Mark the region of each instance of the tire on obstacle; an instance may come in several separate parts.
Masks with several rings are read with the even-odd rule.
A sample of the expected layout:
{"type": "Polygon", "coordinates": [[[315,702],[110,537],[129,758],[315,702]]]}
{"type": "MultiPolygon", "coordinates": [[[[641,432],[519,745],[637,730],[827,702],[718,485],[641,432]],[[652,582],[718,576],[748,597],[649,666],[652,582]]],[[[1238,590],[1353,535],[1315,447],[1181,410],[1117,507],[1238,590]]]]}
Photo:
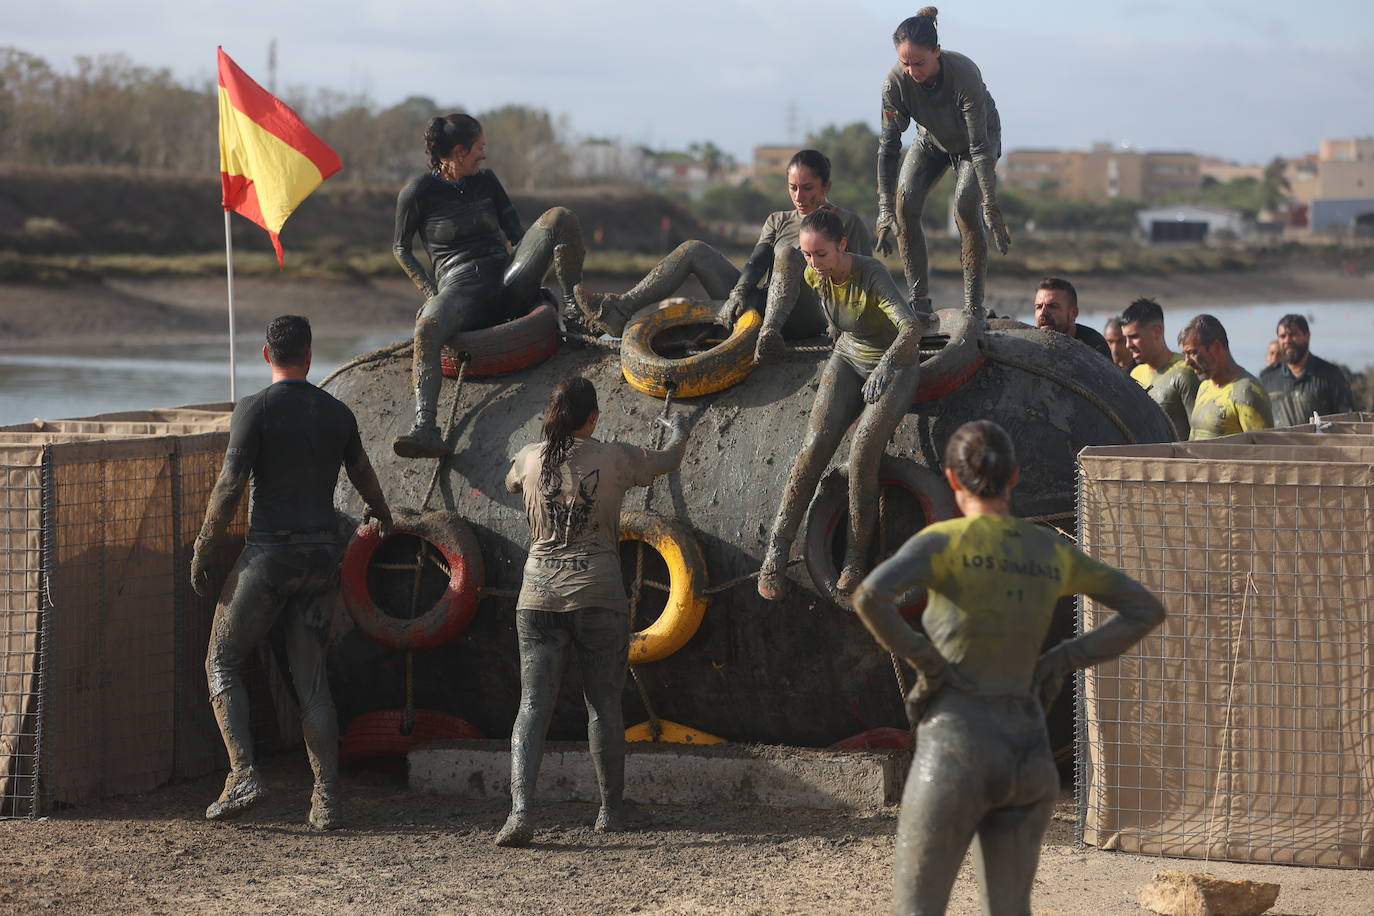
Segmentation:
{"type": "Polygon", "coordinates": [[[661,307],[628,326],[621,341],[621,358],[624,377],[635,389],[661,398],[671,391],[676,398],[701,396],[729,388],[746,378],[754,367],[753,359],[762,317],[756,310],[749,309],[738,319],[724,341],[706,351],[681,359],[674,359],[660,355],[653,348],[654,339],[668,330],[685,326],[715,323],[717,308],[708,302],[685,299],[667,300],[661,307]]]}
{"type": "Polygon", "coordinates": [[[680,522],[651,513],[625,512],[621,514],[619,541],[640,540],[661,555],[669,574],[669,596],[661,614],[648,626],[630,635],[629,664],[641,664],[666,658],[687,643],[696,632],[703,619],[707,601],[704,591],[707,585],[706,563],[698,542],[689,528],[680,522]]]}
{"type": "Polygon", "coordinates": [[[467,356],[465,377],[495,376],[517,371],[544,361],[553,355],[562,344],[557,309],[547,301],[541,301],[526,314],[497,326],[455,334],[441,349],[440,364],[442,374],[449,378],[457,378],[463,354],[467,356]]]}

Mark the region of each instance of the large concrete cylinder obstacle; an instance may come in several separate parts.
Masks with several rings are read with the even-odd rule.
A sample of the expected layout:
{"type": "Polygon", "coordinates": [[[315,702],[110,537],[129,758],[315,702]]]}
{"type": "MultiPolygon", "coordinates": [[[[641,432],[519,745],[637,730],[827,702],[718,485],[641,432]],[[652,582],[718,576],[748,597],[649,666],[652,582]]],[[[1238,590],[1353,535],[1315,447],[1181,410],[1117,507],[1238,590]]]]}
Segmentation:
{"type": "MultiPolygon", "coordinates": [[[[432,488],[436,462],[399,459],[390,444],[414,420],[409,358],[374,361],[343,370],[325,386],[355,411],[367,449],[392,505],[456,512],[472,527],[483,554],[486,591],[470,624],[453,641],[414,654],[414,705],[462,717],[493,736],[509,734],[520,694],[513,605],[529,541],[521,499],[503,489],[510,456],[540,436],[540,414],[556,381],[576,373],[592,379],[599,393],[601,418],[596,436],[652,446],[663,402],[631,387],[623,378],[620,355],[608,346],[570,341],[546,361],[507,376],[464,379],[454,404],[455,382],[446,382],[438,404],[441,426],[451,417],[453,452],[432,488]]],[[[777,604],[759,599],[752,578],[710,595],[695,634],[669,656],[637,666],[640,683],[656,715],[731,740],[821,747],[876,726],[906,726],[892,663],[852,615],[813,583],[805,562],[789,567],[789,596],[777,604]]],[[[915,404],[887,448],[885,517],[874,547],[890,552],[923,524],[935,501],[917,492],[936,476],[907,473],[913,468],[938,472],[944,442],[961,423],[980,418],[994,419],[1011,433],[1023,471],[1013,510],[1025,517],[1053,517],[1062,528],[1072,526],[1076,452],[1088,445],[1167,441],[1169,422],[1139,386],[1090,348],[1056,333],[1006,326],[981,334],[978,370],[939,397],[915,404]]],[[[672,518],[692,532],[711,588],[757,570],[788,469],[800,446],[827,350],[806,348],[755,370],[737,386],[674,404],[691,415],[694,427],[682,469],[645,490],[630,491],[623,508],[672,518]]],[[[403,655],[353,630],[340,635],[331,649],[331,679],[342,719],[404,704],[403,655]]],[[[621,542],[627,588],[639,579],[636,631],[650,626],[669,599],[672,571],[657,551],[621,542]]],[[[409,572],[380,570],[371,579],[377,604],[403,617],[412,606],[428,609],[450,581],[436,568],[415,592],[409,572]]],[[[550,738],[581,738],[586,731],[579,679],[571,668],[561,693],[550,738]]],[[[625,692],[627,726],[648,717],[633,683],[625,692]]],[[[347,485],[339,487],[338,509],[357,521],[363,508],[347,485]]],[[[829,538],[838,556],[845,526],[830,516],[828,530],[808,536],[829,538]]],[[[935,358],[945,340],[923,341],[923,360],[935,358]]],[[[808,537],[805,527],[794,545],[794,557],[802,557],[808,537]]],[[[834,465],[845,465],[848,437],[836,452],[834,465]]],[[[402,544],[395,555],[415,556],[415,544],[402,544]]]]}

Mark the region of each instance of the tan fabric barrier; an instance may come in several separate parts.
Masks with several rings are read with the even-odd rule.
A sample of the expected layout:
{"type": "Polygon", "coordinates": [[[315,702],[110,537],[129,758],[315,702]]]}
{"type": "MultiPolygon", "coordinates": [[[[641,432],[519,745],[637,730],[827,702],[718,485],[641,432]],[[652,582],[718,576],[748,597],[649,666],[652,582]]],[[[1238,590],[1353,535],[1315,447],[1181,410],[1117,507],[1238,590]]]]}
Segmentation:
{"type": "MultiPolygon", "coordinates": [[[[1085,550],[1137,577],[1161,596],[1170,612],[1165,624],[1127,657],[1084,674],[1085,747],[1080,747],[1080,802],[1085,842],[1111,849],[1162,855],[1313,865],[1374,867],[1374,572],[1374,438],[1364,429],[1316,434],[1298,427],[1195,443],[1086,449],[1080,456],[1079,535],[1085,550]]],[[[1091,627],[1106,616],[1089,602],[1083,624],[1091,627]]]]}
{"type": "MultiPolygon", "coordinates": [[[[221,749],[204,696],[203,652],[214,601],[193,596],[186,581],[190,553],[227,441],[227,414],[222,411],[175,409],[70,421],[48,421],[0,430],[0,471],[7,485],[0,495],[0,520],[6,540],[0,546],[0,620],[0,661],[5,693],[0,699],[0,798],[21,799],[25,778],[31,790],[35,763],[32,735],[42,730],[36,761],[45,802],[78,803],[116,793],[146,791],[178,775],[202,773],[216,765],[221,749]],[[42,722],[37,722],[39,622],[43,624],[42,722]],[[202,701],[193,713],[186,712],[198,686],[202,701]]],[[[230,532],[238,539],[244,531],[246,499],[230,532]]]]}

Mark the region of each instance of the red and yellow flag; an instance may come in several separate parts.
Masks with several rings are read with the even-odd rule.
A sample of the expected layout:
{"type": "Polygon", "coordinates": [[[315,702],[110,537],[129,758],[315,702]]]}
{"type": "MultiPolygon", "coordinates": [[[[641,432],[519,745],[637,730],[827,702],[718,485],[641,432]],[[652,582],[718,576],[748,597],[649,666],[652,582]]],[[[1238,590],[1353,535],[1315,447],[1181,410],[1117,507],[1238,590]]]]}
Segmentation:
{"type": "Polygon", "coordinates": [[[278,235],[289,215],[322,181],[342,168],[338,155],[306,127],[294,111],[246,75],[221,49],[217,49],[218,64],[219,138],[223,207],[237,212],[264,228],[269,234],[280,263],[285,263],[278,235]]]}

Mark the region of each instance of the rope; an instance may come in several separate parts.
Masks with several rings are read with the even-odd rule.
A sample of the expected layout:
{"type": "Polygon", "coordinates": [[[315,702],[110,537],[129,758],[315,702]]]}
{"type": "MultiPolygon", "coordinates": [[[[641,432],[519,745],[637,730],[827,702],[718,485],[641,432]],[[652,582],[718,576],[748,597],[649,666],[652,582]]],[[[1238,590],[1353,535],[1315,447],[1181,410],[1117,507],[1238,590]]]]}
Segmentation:
{"type": "MultiPolygon", "coordinates": [[[[466,365],[469,360],[469,355],[465,352],[459,354],[458,369],[449,419],[442,437],[446,441],[455,423],[460,402],[462,385],[464,378],[466,365]]],[[[422,513],[426,510],[438,484],[446,460],[452,455],[447,452],[436,460],[435,468],[427,489],[426,495],[419,508],[422,513]]]]}
{"type": "Polygon", "coordinates": [[[636,667],[632,664],[629,668],[640,698],[648,716],[651,737],[654,742],[661,740],[662,732],[661,723],[649,699],[647,691],[642,682],[636,667]]]}
{"type": "Polygon", "coordinates": [[[999,354],[990,348],[984,348],[985,357],[989,360],[1045,378],[1078,395],[1099,409],[1116,427],[1128,444],[1136,444],[1137,440],[1129,427],[1121,418],[1112,407],[1090,390],[1076,382],[1029,363],[999,354]]]}
{"type": "Polygon", "coordinates": [[[357,366],[395,356],[398,357],[402,355],[402,351],[412,346],[413,338],[392,343],[356,356],[331,372],[319,383],[319,387],[324,387],[337,376],[346,371],[357,366]]]}

